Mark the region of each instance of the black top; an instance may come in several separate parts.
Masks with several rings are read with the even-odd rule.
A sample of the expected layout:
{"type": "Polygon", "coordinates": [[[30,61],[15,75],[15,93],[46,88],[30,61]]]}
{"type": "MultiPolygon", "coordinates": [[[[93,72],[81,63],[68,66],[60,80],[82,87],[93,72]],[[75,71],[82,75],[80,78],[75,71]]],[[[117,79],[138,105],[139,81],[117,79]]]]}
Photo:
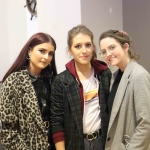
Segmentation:
{"type": "Polygon", "coordinates": [[[39,106],[41,113],[43,121],[49,121],[50,119],[50,86],[49,79],[44,77],[40,77],[34,76],[29,73],[31,80],[35,90],[39,105],[39,106]]]}
{"type": "Polygon", "coordinates": [[[119,70],[116,78],[113,84],[111,91],[109,95],[108,102],[107,110],[109,119],[110,119],[111,112],[113,104],[117,89],[118,89],[118,86],[120,82],[121,78],[123,74],[124,73],[120,71],[122,70],[119,70]]]}
{"type": "MultiPolygon", "coordinates": [[[[50,99],[51,87],[51,83],[53,79],[53,75],[51,74],[50,74],[47,76],[42,76],[40,77],[34,76],[29,73],[31,80],[35,90],[39,105],[39,106],[41,113],[43,121],[50,121],[50,115],[51,117],[50,110],[50,106],[51,102],[50,99]]],[[[48,141],[50,145],[49,144],[48,150],[55,150],[55,146],[52,139],[52,134],[50,128],[45,129],[48,131],[48,141]]]]}

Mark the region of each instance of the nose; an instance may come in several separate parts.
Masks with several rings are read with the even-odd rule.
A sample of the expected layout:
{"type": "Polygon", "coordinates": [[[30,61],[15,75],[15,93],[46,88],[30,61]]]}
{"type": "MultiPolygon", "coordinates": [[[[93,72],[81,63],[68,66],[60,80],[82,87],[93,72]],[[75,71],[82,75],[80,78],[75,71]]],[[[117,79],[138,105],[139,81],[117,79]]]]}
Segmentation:
{"type": "Polygon", "coordinates": [[[111,53],[108,49],[106,52],[106,56],[110,56],[111,54],[111,53]]]}
{"type": "Polygon", "coordinates": [[[87,52],[87,50],[85,46],[82,47],[82,52],[85,52],[83,53],[87,52]]]}
{"type": "Polygon", "coordinates": [[[44,56],[45,59],[48,59],[49,58],[49,54],[47,52],[44,56]]]}

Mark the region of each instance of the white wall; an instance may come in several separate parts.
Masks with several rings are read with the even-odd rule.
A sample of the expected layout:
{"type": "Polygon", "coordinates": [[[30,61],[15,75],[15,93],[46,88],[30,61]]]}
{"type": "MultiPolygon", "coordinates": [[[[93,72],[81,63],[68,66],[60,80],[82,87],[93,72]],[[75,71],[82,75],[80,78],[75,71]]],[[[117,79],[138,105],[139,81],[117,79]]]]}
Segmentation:
{"type": "Polygon", "coordinates": [[[17,57],[18,53],[23,45],[24,41],[25,39],[26,41],[26,32],[27,34],[25,16],[24,1],[16,0],[14,4],[14,0],[5,1],[1,0],[0,1],[0,11],[1,25],[2,25],[0,29],[0,54],[0,70],[1,68],[0,76],[0,80],[2,80],[2,78],[5,73],[13,62],[16,57],[17,57]]]}
{"type": "Polygon", "coordinates": [[[0,59],[0,67],[1,71],[0,76],[0,81],[3,76],[17,56],[23,46],[26,42],[30,36],[36,32],[46,32],[50,34],[55,40],[57,45],[56,56],[56,62],[58,70],[58,73],[65,69],[65,65],[70,59],[67,53],[67,34],[70,29],[75,26],[79,24],[84,24],[92,30],[94,34],[95,38],[95,42],[98,50],[99,49],[98,40],[101,33],[106,30],[112,28],[122,29],[122,1],[120,0],[86,0],[67,0],[63,1],[57,0],[48,0],[40,1],[42,0],[37,0],[37,8],[38,16],[36,19],[34,16],[32,21],[30,20],[31,16],[28,11],[24,6],[26,2],[21,0],[13,0],[6,1],[0,0],[1,5],[0,6],[1,27],[0,30],[0,43],[1,47],[0,52],[1,52],[0,59]]]}
{"type": "Polygon", "coordinates": [[[67,0],[63,1],[57,0],[44,0],[44,2],[40,0],[37,0],[38,4],[37,6],[38,10],[38,19],[39,31],[41,31],[49,33],[55,40],[57,45],[56,56],[56,63],[58,72],[60,72],[64,70],[65,69],[65,65],[70,59],[67,54],[67,32],[73,27],[79,24],[81,24],[81,11],[80,0],[67,0]]]}
{"type": "MultiPolygon", "coordinates": [[[[81,0],[81,16],[82,24],[84,24],[88,27],[90,28],[94,35],[95,40],[95,44],[97,48],[97,58],[101,60],[105,61],[104,59],[100,57],[99,52],[100,51],[99,46],[99,38],[101,33],[107,30],[112,29],[117,29],[121,30],[123,29],[123,25],[122,8],[122,0],[101,0],[81,0]]],[[[117,67],[109,66],[112,72],[116,71],[117,67]]]]}
{"type": "Polygon", "coordinates": [[[25,18],[26,23],[27,33],[26,32],[27,36],[27,39],[26,40],[30,38],[33,34],[38,32],[38,18],[34,16],[33,17],[31,21],[31,15],[27,9],[26,7],[26,20],[25,18]]]}
{"type": "Polygon", "coordinates": [[[3,5],[0,5],[0,16],[1,20],[0,31],[0,71],[1,69],[0,74],[0,79],[1,81],[4,71],[5,73],[8,68],[10,59],[9,51],[8,38],[8,34],[7,19],[6,1],[1,0],[0,1],[0,3],[3,5]],[[2,1],[4,2],[2,3],[1,3],[2,1]]]}
{"type": "Polygon", "coordinates": [[[12,64],[18,55],[20,51],[29,37],[34,33],[37,32],[37,18],[33,18],[32,22],[30,19],[30,17],[31,17],[26,7],[25,9],[24,6],[26,5],[26,1],[20,0],[10,0],[0,0],[0,16],[1,20],[0,31],[0,74],[0,81],[1,81],[4,75],[9,68],[12,64]]]}
{"type": "MultiPolygon", "coordinates": [[[[118,29],[122,30],[123,28],[122,8],[122,0],[85,0],[81,0],[81,17],[82,23],[87,25],[93,32],[95,39],[95,44],[97,48],[97,54],[100,54],[99,53],[99,45],[98,41],[101,33],[107,30],[112,29],[118,29]]],[[[98,55],[98,59],[101,59],[99,55],[98,55]]]]}
{"type": "Polygon", "coordinates": [[[9,59],[11,64],[13,63],[15,58],[17,57],[18,53],[22,47],[27,37],[27,30],[25,16],[26,16],[26,12],[24,6],[25,3],[22,1],[18,0],[14,2],[14,0],[13,0],[6,1],[6,3],[7,17],[6,15],[7,22],[8,40],[8,42],[7,40],[9,47],[9,53],[10,57],[9,59]]]}

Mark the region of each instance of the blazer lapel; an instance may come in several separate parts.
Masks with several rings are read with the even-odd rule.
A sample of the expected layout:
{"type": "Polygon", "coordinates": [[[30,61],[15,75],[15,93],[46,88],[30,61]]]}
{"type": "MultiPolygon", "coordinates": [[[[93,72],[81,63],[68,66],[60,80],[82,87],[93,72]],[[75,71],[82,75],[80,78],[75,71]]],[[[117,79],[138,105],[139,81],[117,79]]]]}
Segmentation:
{"type": "Polygon", "coordinates": [[[116,95],[114,99],[113,105],[111,113],[111,117],[110,118],[108,131],[108,133],[115,119],[121,105],[126,89],[130,81],[130,75],[132,71],[132,69],[136,63],[135,61],[131,61],[127,66],[124,72],[119,85],[117,90],[116,95]]]}
{"type": "Polygon", "coordinates": [[[83,136],[83,132],[82,119],[82,108],[80,95],[79,92],[80,94],[79,89],[79,83],[75,81],[74,80],[74,79],[69,81],[65,80],[67,81],[66,84],[66,90],[65,88],[67,95],[65,96],[67,96],[69,101],[71,110],[72,112],[77,125],[80,135],[83,136]]]}

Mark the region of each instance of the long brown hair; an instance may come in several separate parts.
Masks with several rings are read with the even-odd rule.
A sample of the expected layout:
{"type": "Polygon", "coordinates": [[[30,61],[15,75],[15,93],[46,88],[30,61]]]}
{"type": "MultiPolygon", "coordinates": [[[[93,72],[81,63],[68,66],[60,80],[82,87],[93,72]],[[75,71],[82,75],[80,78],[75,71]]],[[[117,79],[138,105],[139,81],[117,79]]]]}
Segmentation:
{"type": "MultiPolygon", "coordinates": [[[[8,71],[7,71],[2,80],[3,83],[7,77],[12,73],[21,69],[22,67],[27,66],[28,66],[29,62],[28,58],[27,60],[29,50],[30,48],[34,48],[36,46],[40,44],[49,42],[54,46],[54,50],[56,50],[56,45],[55,41],[50,35],[45,33],[40,32],[38,33],[37,33],[31,36],[29,40],[26,43],[22,49],[20,53],[13,64],[8,71]]],[[[51,72],[52,70],[54,77],[57,73],[55,61],[55,53],[51,62],[50,66],[48,66],[41,71],[48,70],[52,69],[51,70],[51,72]]]]}

